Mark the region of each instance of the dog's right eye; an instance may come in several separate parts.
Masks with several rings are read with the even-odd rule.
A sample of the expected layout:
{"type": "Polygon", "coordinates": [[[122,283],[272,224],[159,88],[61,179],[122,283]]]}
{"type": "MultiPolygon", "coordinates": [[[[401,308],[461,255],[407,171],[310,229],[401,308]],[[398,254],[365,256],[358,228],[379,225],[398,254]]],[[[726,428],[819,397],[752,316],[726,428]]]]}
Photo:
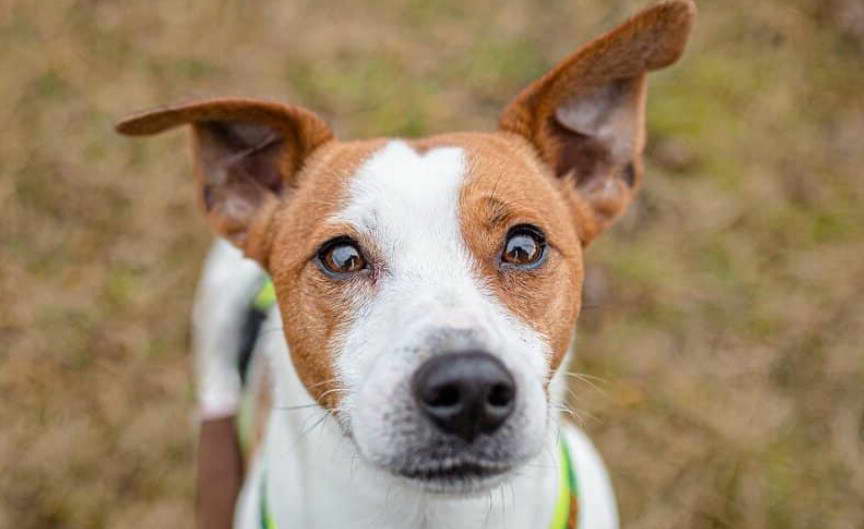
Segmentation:
{"type": "Polygon", "coordinates": [[[332,277],[343,278],[348,275],[365,270],[368,266],[366,260],[356,243],[350,239],[345,237],[341,237],[327,242],[321,248],[318,253],[317,262],[324,272],[332,277]]]}
{"type": "Polygon", "coordinates": [[[540,266],[547,254],[547,243],[543,232],[535,226],[524,224],[512,228],[508,233],[500,260],[503,266],[522,269],[531,269],[540,266]]]}

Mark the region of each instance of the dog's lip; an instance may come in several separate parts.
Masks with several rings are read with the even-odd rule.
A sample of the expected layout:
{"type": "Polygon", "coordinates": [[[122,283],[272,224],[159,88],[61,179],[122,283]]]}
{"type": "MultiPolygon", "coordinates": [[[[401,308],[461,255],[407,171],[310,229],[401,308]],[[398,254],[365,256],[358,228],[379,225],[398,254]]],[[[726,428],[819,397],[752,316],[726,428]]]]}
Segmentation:
{"type": "Polygon", "coordinates": [[[506,465],[493,465],[474,462],[459,462],[446,465],[428,465],[397,469],[396,473],[404,477],[416,480],[430,482],[451,482],[487,479],[508,472],[511,468],[506,465]]]}

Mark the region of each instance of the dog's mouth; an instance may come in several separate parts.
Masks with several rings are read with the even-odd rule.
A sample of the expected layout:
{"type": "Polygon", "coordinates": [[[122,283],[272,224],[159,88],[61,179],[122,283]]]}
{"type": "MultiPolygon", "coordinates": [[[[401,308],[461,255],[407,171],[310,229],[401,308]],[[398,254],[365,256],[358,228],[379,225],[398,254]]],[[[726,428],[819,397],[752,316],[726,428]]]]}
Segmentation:
{"type": "Polygon", "coordinates": [[[393,473],[408,479],[433,492],[467,492],[484,490],[504,477],[511,469],[510,465],[492,464],[485,464],[474,462],[456,462],[447,464],[436,464],[393,469],[393,473]]]}
{"type": "Polygon", "coordinates": [[[462,463],[450,466],[426,467],[403,469],[398,471],[399,475],[412,479],[424,481],[462,481],[483,479],[499,475],[508,471],[509,467],[496,467],[486,466],[474,463],[462,463]]]}

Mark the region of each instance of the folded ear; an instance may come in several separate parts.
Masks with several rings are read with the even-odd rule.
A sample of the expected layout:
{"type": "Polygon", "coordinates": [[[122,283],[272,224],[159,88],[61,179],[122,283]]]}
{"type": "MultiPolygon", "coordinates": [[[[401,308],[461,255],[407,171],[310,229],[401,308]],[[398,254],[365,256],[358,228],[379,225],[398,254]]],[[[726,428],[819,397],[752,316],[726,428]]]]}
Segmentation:
{"type": "Polygon", "coordinates": [[[695,13],[695,6],[691,0],[671,0],[648,8],[605,35],[589,43],[523,91],[505,110],[500,121],[500,129],[524,136],[535,146],[542,158],[562,180],[562,185],[574,185],[587,206],[590,217],[581,227],[584,245],[615,220],[631,201],[640,180],[642,170],[641,155],[644,145],[645,73],[673,64],[683,52],[695,13]]]}
{"type": "Polygon", "coordinates": [[[194,156],[196,160],[199,200],[205,210],[208,222],[215,231],[243,250],[246,255],[266,265],[270,220],[277,204],[290,190],[304,161],[316,148],[332,139],[332,132],[320,118],[305,109],[260,101],[237,99],[215,99],[160,109],[135,115],[119,123],[116,128],[119,133],[135,136],[156,134],[180,125],[192,125],[194,156]]]}

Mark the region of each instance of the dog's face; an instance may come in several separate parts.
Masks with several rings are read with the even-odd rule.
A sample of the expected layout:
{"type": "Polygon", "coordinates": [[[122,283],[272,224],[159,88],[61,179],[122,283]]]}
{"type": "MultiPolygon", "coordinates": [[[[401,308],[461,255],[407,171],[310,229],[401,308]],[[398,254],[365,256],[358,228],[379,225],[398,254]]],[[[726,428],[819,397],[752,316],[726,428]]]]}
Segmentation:
{"type": "Polygon", "coordinates": [[[306,168],[310,184],[293,203],[280,211],[269,264],[279,291],[285,331],[302,381],[333,410],[366,459],[399,475],[417,478],[431,488],[474,485],[504,474],[537,453],[545,440],[549,411],[548,384],[567,349],[578,308],[582,274],[581,244],[571,207],[528,142],[512,134],[460,134],[416,142],[391,141],[331,145],[306,168]],[[338,190],[320,180],[319,164],[338,168],[338,190]]]}
{"type": "Polygon", "coordinates": [[[555,402],[549,386],[566,353],[580,306],[583,248],[626,208],[641,178],[646,72],[673,63],[683,50],[693,13],[692,3],[677,0],[651,8],[587,46],[524,91],[504,112],[499,132],[444,135],[416,141],[378,140],[339,143],[319,117],[300,108],[243,100],[208,101],[146,114],[120,124],[123,132],[148,135],[185,122],[193,125],[202,204],[214,229],[263,264],[274,278],[286,337],[297,373],[311,395],[333,413],[366,462],[435,492],[484,491],[538,454],[550,433],[555,402]]]}

